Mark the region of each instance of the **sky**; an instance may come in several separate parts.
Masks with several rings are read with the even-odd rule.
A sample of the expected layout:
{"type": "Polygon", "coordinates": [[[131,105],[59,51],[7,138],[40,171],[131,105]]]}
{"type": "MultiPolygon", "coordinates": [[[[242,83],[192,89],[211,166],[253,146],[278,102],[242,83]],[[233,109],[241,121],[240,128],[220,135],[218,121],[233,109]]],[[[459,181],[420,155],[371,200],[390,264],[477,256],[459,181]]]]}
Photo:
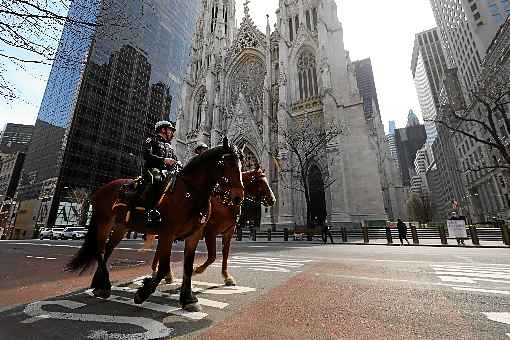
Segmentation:
{"type": "MultiPolygon", "coordinates": [[[[389,120],[396,120],[398,127],[405,127],[408,111],[412,109],[422,118],[410,67],[415,34],[434,27],[435,23],[429,0],[393,0],[389,1],[371,0],[336,0],[338,7],[338,15],[343,26],[345,47],[350,52],[351,60],[371,58],[383,122],[386,128],[389,120]]],[[[9,103],[0,98],[0,129],[7,123],[34,124],[44,92],[50,69],[49,65],[23,70],[11,67],[5,71],[8,77],[15,85],[19,99],[9,103]]],[[[278,5],[278,0],[252,0],[250,4],[250,14],[261,31],[265,33],[266,23],[266,14],[270,15],[271,28],[273,29],[276,18],[275,12],[278,5]]],[[[244,0],[237,0],[236,9],[239,24],[244,15],[243,6],[244,0]]]]}

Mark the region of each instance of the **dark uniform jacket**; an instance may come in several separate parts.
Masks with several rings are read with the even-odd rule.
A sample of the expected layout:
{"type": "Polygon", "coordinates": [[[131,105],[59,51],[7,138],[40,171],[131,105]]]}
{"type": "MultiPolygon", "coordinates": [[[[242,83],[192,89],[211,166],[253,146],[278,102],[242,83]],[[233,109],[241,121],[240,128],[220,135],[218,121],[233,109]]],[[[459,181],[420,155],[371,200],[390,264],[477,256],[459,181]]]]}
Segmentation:
{"type": "Polygon", "coordinates": [[[144,171],[153,171],[154,169],[163,170],[167,170],[172,171],[175,169],[175,165],[171,167],[166,167],[164,163],[164,159],[167,158],[173,159],[177,162],[177,158],[173,149],[170,142],[166,141],[164,138],[159,135],[154,136],[149,138],[145,141],[144,148],[144,158],[145,162],[144,171]]]}

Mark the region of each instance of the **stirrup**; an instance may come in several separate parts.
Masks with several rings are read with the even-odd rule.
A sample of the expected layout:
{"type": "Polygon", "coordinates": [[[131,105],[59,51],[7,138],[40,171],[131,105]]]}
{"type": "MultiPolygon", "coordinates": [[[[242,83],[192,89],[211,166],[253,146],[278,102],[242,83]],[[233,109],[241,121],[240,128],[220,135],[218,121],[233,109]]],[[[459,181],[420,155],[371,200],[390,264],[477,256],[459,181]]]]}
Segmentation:
{"type": "Polygon", "coordinates": [[[150,210],[146,213],[146,225],[149,227],[156,227],[161,221],[161,216],[160,212],[156,209],[155,208],[150,210]]]}

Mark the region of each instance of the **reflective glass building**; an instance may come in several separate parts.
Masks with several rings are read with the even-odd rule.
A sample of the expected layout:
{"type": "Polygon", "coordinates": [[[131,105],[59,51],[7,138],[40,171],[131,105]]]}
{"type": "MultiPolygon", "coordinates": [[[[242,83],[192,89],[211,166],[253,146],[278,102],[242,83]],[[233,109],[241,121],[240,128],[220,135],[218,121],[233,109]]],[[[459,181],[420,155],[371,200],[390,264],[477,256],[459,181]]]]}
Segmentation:
{"type": "Polygon", "coordinates": [[[150,2],[139,0],[110,0],[98,1],[95,7],[90,4],[97,1],[80,0],[72,3],[68,16],[97,21],[97,27],[92,31],[80,29],[69,23],[65,25],[56,58],[52,68],[36,123],[33,139],[28,152],[17,200],[39,200],[41,204],[36,218],[39,225],[54,225],[63,202],[71,199],[73,190],[84,189],[91,191],[116,178],[131,177],[138,175],[142,160],[141,150],[143,142],[152,131],[156,121],[175,117],[176,103],[180,102],[181,81],[188,63],[188,53],[199,12],[200,0],[155,0],[150,2]]]}

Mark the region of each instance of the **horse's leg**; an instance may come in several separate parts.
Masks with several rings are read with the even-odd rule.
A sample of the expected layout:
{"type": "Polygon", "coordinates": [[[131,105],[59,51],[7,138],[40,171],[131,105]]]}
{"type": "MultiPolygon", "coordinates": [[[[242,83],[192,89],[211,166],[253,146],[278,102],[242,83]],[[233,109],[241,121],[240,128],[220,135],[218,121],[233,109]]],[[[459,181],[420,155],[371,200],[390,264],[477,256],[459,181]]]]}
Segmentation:
{"type": "Polygon", "coordinates": [[[225,285],[228,286],[235,286],[236,284],[234,277],[229,274],[227,268],[227,264],[229,253],[231,241],[234,234],[236,227],[235,229],[235,226],[228,230],[223,234],[222,261],[222,273],[224,280],[225,285]]]}
{"type": "Polygon", "coordinates": [[[173,243],[174,242],[170,242],[169,245],[169,268],[168,273],[165,278],[165,282],[169,284],[171,284],[173,281],[173,273],[171,267],[171,254],[173,243]]]}
{"type": "Polygon", "coordinates": [[[121,242],[124,237],[126,233],[126,228],[120,225],[118,225],[113,227],[113,233],[111,234],[107,244],[106,245],[104,259],[105,263],[106,263],[112,254],[116,246],[121,242]]]}
{"type": "Polygon", "coordinates": [[[200,274],[204,272],[207,268],[210,265],[216,261],[216,232],[212,230],[214,228],[209,228],[209,225],[206,225],[206,231],[208,227],[210,231],[207,231],[205,235],[205,240],[207,248],[208,254],[208,256],[206,262],[198,267],[194,269],[194,274],[200,274]]]}
{"type": "MultiPolygon", "coordinates": [[[[152,271],[152,277],[156,277],[157,273],[158,265],[160,257],[159,243],[158,241],[158,246],[155,253],[151,267],[152,271]]],[[[165,282],[169,284],[173,282],[173,274],[170,266],[169,272],[165,278],[165,282]]],[[[172,241],[169,246],[170,250],[170,257],[173,243],[172,241]]],[[[171,265],[171,260],[170,263],[171,265]]]]}
{"type": "Polygon", "coordinates": [[[159,260],[159,243],[158,241],[158,246],[156,247],[156,251],[154,255],[153,261],[151,266],[152,272],[152,277],[156,277],[157,273],[157,271],[159,260]]]}
{"type": "Polygon", "coordinates": [[[111,283],[109,279],[109,273],[106,265],[105,254],[105,249],[106,241],[110,232],[112,228],[111,222],[109,223],[100,224],[101,227],[99,228],[97,241],[98,249],[97,259],[98,265],[95,273],[92,280],[91,287],[93,291],[94,296],[106,299],[110,297],[111,293],[111,283]]]}
{"type": "Polygon", "coordinates": [[[192,312],[197,312],[201,310],[201,309],[198,303],[198,299],[193,295],[191,284],[191,279],[193,271],[193,264],[196,250],[198,243],[201,238],[202,233],[203,229],[198,227],[198,230],[185,241],[184,264],[183,276],[179,300],[181,305],[184,310],[192,312]]]}
{"type": "Polygon", "coordinates": [[[141,304],[155,291],[162,279],[168,274],[169,268],[170,249],[170,245],[172,241],[171,235],[167,232],[164,234],[159,234],[158,244],[159,256],[159,263],[156,277],[149,278],[145,278],[142,286],[137,291],[134,298],[134,302],[137,304],[141,304]]]}

